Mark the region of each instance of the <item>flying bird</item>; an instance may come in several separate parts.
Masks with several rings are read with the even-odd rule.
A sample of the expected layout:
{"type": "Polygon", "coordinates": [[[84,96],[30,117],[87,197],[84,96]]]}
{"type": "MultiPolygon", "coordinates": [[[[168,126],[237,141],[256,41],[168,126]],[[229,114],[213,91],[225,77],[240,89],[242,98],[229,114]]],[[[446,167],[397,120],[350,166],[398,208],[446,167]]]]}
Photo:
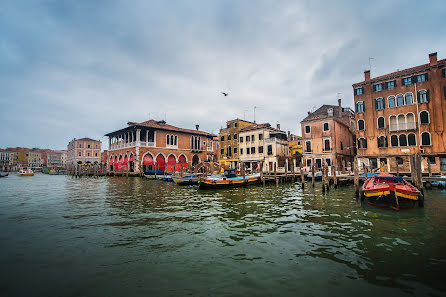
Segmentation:
{"type": "Polygon", "coordinates": [[[221,92],[224,96],[228,96],[228,94],[229,93],[221,92]]]}

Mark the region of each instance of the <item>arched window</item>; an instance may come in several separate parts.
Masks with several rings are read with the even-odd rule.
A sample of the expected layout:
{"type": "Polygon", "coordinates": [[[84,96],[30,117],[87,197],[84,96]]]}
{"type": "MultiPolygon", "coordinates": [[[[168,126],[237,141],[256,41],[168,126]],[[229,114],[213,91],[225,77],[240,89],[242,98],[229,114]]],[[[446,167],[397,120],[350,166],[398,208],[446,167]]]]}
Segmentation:
{"type": "Polygon", "coordinates": [[[415,117],[413,113],[407,113],[406,116],[406,130],[415,130],[416,128],[416,124],[415,117]]]}
{"type": "Polygon", "coordinates": [[[363,131],[365,129],[364,120],[360,119],[359,121],[358,119],[358,129],[359,131],[363,131]]]}
{"type": "Polygon", "coordinates": [[[377,138],[377,142],[378,148],[380,148],[387,147],[388,145],[387,141],[387,137],[385,136],[380,136],[377,138]]]}
{"type": "Polygon", "coordinates": [[[228,146],[227,151],[227,157],[231,157],[232,155],[232,150],[231,146],[228,146]]]}
{"type": "Polygon", "coordinates": [[[425,90],[422,90],[418,91],[418,103],[428,103],[429,101],[428,96],[428,92],[425,90]]]}
{"type": "Polygon", "coordinates": [[[398,115],[397,119],[398,129],[397,129],[398,131],[402,130],[406,130],[406,118],[404,114],[399,114],[401,115],[398,115]]]}
{"type": "Polygon", "coordinates": [[[399,142],[400,146],[404,147],[407,146],[407,138],[405,134],[401,134],[400,136],[399,134],[399,142]]]}
{"type": "Polygon", "coordinates": [[[397,106],[401,106],[404,105],[404,96],[402,94],[398,94],[396,98],[397,104],[397,106]]]}
{"type": "Polygon", "coordinates": [[[378,129],[384,129],[385,127],[385,121],[384,117],[379,117],[377,121],[378,125],[378,129]]]}
{"type": "Polygon", "coordinates": [[[389,121],[389,130],[390,132],[395,131],[397,131],[398,127],[397,122],[397,117],[395,115],[391,115],[393,116],[390,116],[389,121]]]}
{"type": "Polygon", "coordinates": [[[411,104],[413,104],[413,94],[409,92],[407,94],[406,92],[405,99],[405,103],[406,105],[411,104]]]}
{"type": "Polygon", "coordinates": [[[171,135],[170,138],[170,143],[171,145],[175,145],[174,139],[174,135],[171,135]]]}
{"type": "Polygon", "coordinates": [[[391,146],[394,147],[398,147],[399,144],[398,137],[397,135],[392,135],[391,138],[391,146]]]}
{"type": "Polygon", "coordinates": [[[367,140],[364,138],[359,138],[358,141],[358,149],[363,149],[367,148],[367,140]]]}
{"type": "Polygon", "coordinates": [[[408,145],[411,146],[416,146],[416,138],[415,134],[411,133],[409,134],[408,135],[408,145]]]}
{"type": "Polygon", "coordinates": [[[424,110],[420,112],[420,123],[423,124],[429,124],[430,120],[429,118],[429,114],[428,111],[424,110]]]}
{"type": "Polygon", "coordinates": [[[396,101],[395,96],[389,96],[388,99],[388,107],[391,108],[396,107],[396,101]]]}
{"type": "Polygon", "coordinates": [[[423,132],[421,135],[422,141],[422,145],[425,146],[430,146],[431,144],[431,140],[430,133],[428,132],[423,132]]]}
{"type": "Polygon", "coordinates": [[[166,144],[169,145],[170,145],[170,137],[168,134],[166,137],[166,144]]]}

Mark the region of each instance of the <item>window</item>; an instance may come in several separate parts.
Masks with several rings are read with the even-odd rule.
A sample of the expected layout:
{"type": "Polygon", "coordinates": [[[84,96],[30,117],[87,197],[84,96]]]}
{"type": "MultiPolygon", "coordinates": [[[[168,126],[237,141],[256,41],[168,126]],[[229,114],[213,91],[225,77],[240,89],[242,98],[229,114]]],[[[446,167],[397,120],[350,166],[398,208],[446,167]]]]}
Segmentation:
{"type": "Polygon", "coordinates": [[[220,138],[220,141],[224,141],[225,139],[224,135],[223,134],[220,138]]]}
{"type": "Polygon", "coordinates": [[[255,147],[251,147],[251,154],[255,154],[256,150],[255,147]]]}
{"type": "Polygon", "coordinates": [[[230,123],[227,123],[227,129],[231,128],[230,127],[230,123]]]}
{"type": "Polygon", "coordinates": [[[434,157],[428,157],[428,163],[432,164],[436,164],[436,158],[434,157]]]}
{"type": "Polygon", "coordinates": [[[243,136],[240,136],[239,138],[239,142],[243,142],[243,136]]]}
{"type": "Polygon", "coordinates": [[[237,133],[234,133],[234,138],[232,139],[237,140],[237,133]]]}
{"type": "Polygon", "coordinates": [[[227,157],[232,157],[232,147],[230,146],[228,146],[227,151],[227,157]]]}
{"type": "Polygon", "coordinates": [[[98,155],[97,151],[95,154],[95,157],[99,156],[98,155]]]}
{"type": "Polygon", "coordinates": [[[95,148],[98,148],[98,144],[97,145],[96,143],[95,148]]]}
{"type": "Polygon", "coordinates": [[[82,148],[82,144],[79,144],[79,148],[82,148]]]}
{"type": "Polygon", "coordinates": [[[251,142],[254,142],[255,140],[255,135],[252,135],[251,138],[251,142]]]}
{"type": "Polygon", "coordinates": [[[422,141],[422,145],[425,146],[430,146],[431,144],[431,140],[430,133],[428,132],[423,132],[421,135],[422,141]]]}
{"type": "Polygon", "coordinates": [[[399,143],[401,147],[403,147],[407,146],[407,138],[405,134],[401,134],[400,136],[399,134],[399,143]]]}
{"type": "Polygon", "coordinates": [[[444,68],[442,72],[443,73],[443,77],[446,77],[446,68],[444,68]]]}
{"type": "Polygon", "coordinates": [[[331,149],[331,143],[330,139],[324,139],[324,151],[330,151],[331,149]]]}
{"type": "Polygon", "coordinates": [[[406,105],[413,104],[413,97],[412,93],[406,93],[405,98],[405,103],[406,105]]]}
{"type": "Polygon", "coordinates": [[[397,106],[403,106],[404,104],[404,96],[402,94],[398,94],[396,98],[397,98],[397,106]]]}
{"type": "Polygon", "coordinates": [[[231,134],[229,134],[228,133],[227,138],[228,141],[231,140],[231,134]]]}
{"type": "Polygon", "coordinates": [[[305,143],[305,152],[311,152],[311,140],[306,140],[305,143]]]}
{"type": "Polygon", "coordinates": [[[88,143],[87,148],[90,148],[90,144],[89,145],[88,143]]]}
{"type": "Polygon", "coordinates": [[[268,145],[267,150],[268,155],[272,155],[273,151],[272,153],[272,145],[268,145]]]}
{"type": "Polygon", "coordinates": [[[408,135],[408,145],[411,146],[416,146],[416,138],[415,134],[411,133],[409,134],[408,135]]]}
{"type": "Polygon", "coordinates": [[[238,127],[238,123],[236,121],[234,124],[234,128],[237,128],[238,127]]]}
{"type": "Polygon", "coordinates": [[[327,165],[327,166],[331,166],[331,159],[330,158],[326,158],[325,161],[327,165]]]}
{"type": "Polygon", "coordinates": [[[234,150],[234,154],[237,154],[237,147],[234,147],[233,152],[234,150]]]}
{"type": "Polygon", "coordinates": [[[388,99],[388,107],[391,108],[396,107],[396,105],[395,96],[389,96],[388,99]]]}
{"type": "Polygon", "coordinates": [[[240,155],[243,155],[243,148],[240,148],[240,155]]]}
{"type": "Polygon", "coordinates": [[[362,86],[361,88],[355,88],[354,91],[354,95],[362,95],[364,90],[362,86]]]}
{"type": "Polygon", "coordinates": [[[87,156],[90,156],[90,152],[87,152],[87,156]]]}
{"type": "Polygon", "coordinates": [[[355,109],[357,113],[363,113],[364,111],[364,101],[360,101],[355,104],[355,109]]]}
{"type": "Polygon", "coordinates": [[[383,110],[385,107],[384,98],[378,98],[376,99],[375,100],[375,109],[378,110],[383,110]]]}
{"type": "Polygon", "coordinates": [[[246,153],[249,154],[250,154],[250,148],[248,148],[250,147],[246,148],[246,153]]]}
{"type": "Polygon", "coordinates": [[[307,167],[311,167],[312,165],[312,160],[310,159],[306,159],[306,165],[307,167]]]}
{"type": "Polygon", "coordinates": [[[305,133],[307,134],[311,133],[311,126],[307,125],[305,127],[305,133]]]}
{"type": "Polygon", "coordinates": [[[367,142],[366,138],[359,138],[358,141],[358,149],[366,149],[367,147],[367,142]]]}
{"type": "Polygon", "coordinates": [[[397,163],[399,165],[403,165],[404,163],[403,158],[399,157],[396,157],[397,163]]]}
{"type": "Polygon", "coordinates": [[[429,101],[429,90],[425,91],[427,90],[421,90],[417,92],[418,98],[418,103],[428,103],[429,101]]]}
{"type": "Polygon", "coordinates": [[[222,147],[221,152],[222,157],[224,154],[224,149],[222,147]]]}
{"type": "Polygon", "coordinates": [[[78,152],[78,156],[81,156],[81,152],[78,152]]]}
{"type": "Polygon", "coordinates": [[[250,136],[246,136],[246,142],[249,142],[250,140],[250,136]]]}
{"type": "Polygon", "coordinates": [[[425,74],[418,75],[417,77],[417,81],[418,83],[420,82],[424,82],[428,80],[428,76],[426,72],[425,74]]]}
{"type": "Polygon", "coordinates": [[[429,118],[429,114],[428,111],[424,110],[420,112],[420,123],[423,124],[429,124],[430,120],[429,118]]]}
{"type": "Polygon", "coordinates": [[[343,142],[341,140],[340,145],[340,149],[343,150],[343,142]]]}
{"type": "Polygon", "coordinates": [[[259,135],[259,140],[262,140],[263,138],[263,134],[259,134],[258,137],[259,135]]]}
{"type": "Polygon", "coordinates": [[[358,129],[359,131],[363,131],[365,128],[365,124],[363,119],[359,119],[361,120],[358,120],[358,129]]]}
{"type": "Polygon", "coordinates": [[[373,88],[375,92],[380,91],[382,91],[383,86],[382,83],[378,83],[380,84],[375,84],[373,87],[373,88]]]}
{"type": "Polygon", "coordinates": [[[378,129],[385,129],[385,121],[384,117],[379,117],[377,121],[378,127],[378,129]]]}
{"type": "Polygon", "coordinates": [[[387,89],[391,89],[396,87],[396,80],[394,80],[392,81],[386,82],[386,87],[387,89]]]}
{"type": "Polygon", "coordinates": [[[323,123],[323,131],[329,131],[329,123],[327,122],[325,123],[323,123]]]}
{"type": "Polygon", "coordinates": [[[259,154],[262,154],[263,152],[263,146],[259,146],[258,149],[259,154]]]}
{"type": "Polygon", "coordinates": [[[387,138],[386,136],[379,136],[377,139],[377,144],[378,148],[381,148],[388,147],[387,138]]]}
{"type": "Polygon", "coordinates": [[[402,81],[402,85],[405,86],[412,84],[412,77],[406,77],[408,78],[403,78],[402,81]]]}
{"type": "Polygon", "coordinates": [[[396,135],[392,135],[391,138],[391,146],[394,147],[398,147],[399,143],[398,140],[398,136],[396,135]]]}

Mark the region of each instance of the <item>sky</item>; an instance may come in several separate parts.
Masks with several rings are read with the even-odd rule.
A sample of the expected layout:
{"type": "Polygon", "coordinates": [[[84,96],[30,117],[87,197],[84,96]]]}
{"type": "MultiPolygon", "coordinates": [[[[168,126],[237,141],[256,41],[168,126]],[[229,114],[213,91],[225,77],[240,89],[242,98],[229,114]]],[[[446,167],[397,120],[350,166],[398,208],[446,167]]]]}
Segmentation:
{"type": "Polygon", "coordinates": [[[165,120],[171,125],[192,129],[199,123],[201,130],[217,134],[227,121],[237,118],[253,121],[260,123],[281,124],[281,129],[300,135],[300,122],[307,114],[324,104],[337,104],[337,98],[342,97],[343,106],[353,107],[353,84],[364,80],[364,70],[371,68],[372,77],[427,63],[429,53],[438,52],[438,59],[446,59],[446,1],[391,1],[248,1],[189,0],[179,1],[56,0],[38,1],[2,0],[0,4],[0,148],[21,146],[57,149],[65,149],[70,139],[86,137],[102,140],[106,150],[108,141],[104,134],[126,127],[128,121],[141,122],[150,119],[165,120]],[[225,98],[220,92],[230,93],[225,98]]]}

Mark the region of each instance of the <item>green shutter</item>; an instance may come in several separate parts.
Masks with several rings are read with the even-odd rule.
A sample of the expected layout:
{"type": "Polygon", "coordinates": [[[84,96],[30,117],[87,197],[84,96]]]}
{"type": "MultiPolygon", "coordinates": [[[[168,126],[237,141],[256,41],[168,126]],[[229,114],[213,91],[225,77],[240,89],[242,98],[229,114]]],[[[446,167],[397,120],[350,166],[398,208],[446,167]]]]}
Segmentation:
{"type": "Polygon", "coordinates": [[[446,100],[446,86],[443,87],[444,91],[444,96],[446,100]]]}
{"type": "Polygon", "coordinates": [[[430,91],[429,88],[426,92],[426,96],[428,104],[430,101],[430,91]]]}
{"type": "Polygon", "coordinates": [[[426,73],[425,76],[425,81],[428,81],[428,73],[426,73]]]}
{"type": "Polygon", "coordinates": [[[376,98],[375,101],[375,110],[378,110],[378,103],[376,98]]]}

